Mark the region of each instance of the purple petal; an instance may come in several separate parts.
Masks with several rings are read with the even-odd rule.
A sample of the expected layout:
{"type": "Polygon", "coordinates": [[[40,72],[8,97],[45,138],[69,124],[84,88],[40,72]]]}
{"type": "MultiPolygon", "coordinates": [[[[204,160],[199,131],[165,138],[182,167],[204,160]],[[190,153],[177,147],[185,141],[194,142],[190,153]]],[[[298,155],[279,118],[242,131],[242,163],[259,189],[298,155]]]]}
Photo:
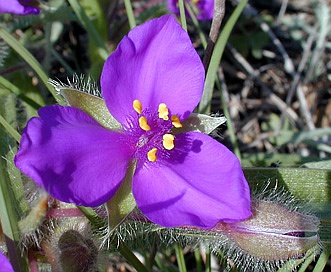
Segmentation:
{"type": "Polygon", "coordinates": [[[207,135],[200,133],[190,132],[177,135],[175,141],[175,149],[172,150],[168,161],[153,164],[149,163],[136,171],[133,181],[133,193],[140,209],[152,222],[166,227],[183,226],[194,226],[204,228],[213,228],[219,221],[230,223],[246,219],[251,215],[250,204],[250,191],[239,162],[235,155],[222,145],[207,135]]]}
{"type": "Polygon", "coordinates": [[[196,4],[199,10],[199,13],[197,17],[198,20],[209,20],[213,18],[214,12],[214,0],[198,0],[200,1],[196,4]]]}
{"type": "Polygon", "coordinates": [[[23,132],[19,150],[15,158],[15,163],[17,167],[53,196],[61,201],[74,203],[78,205],[91,206],[97,206],[109,200],[115,193],[125,175],[132,152],[126,144],[127,140],[125,135],[110,131],[100,125],[91,117],[81,110],[71,107],[50,106],[39,109],[40,118],[32,118],[23,132]]]}
{"type": "MultiPolygon", "coordinates": [[[[38,14],[40,9],[36,8],[23,5],[17,0],[1,0],[0,3],[0,13],[10,13],[19,15],[38,14]]],[[[24,2],[29,2],[27,1],[21,1],[24,2]]]]}
{"type": "Polygon", "coordinates": [[[0,272],[14,272],[14,271],[8,259],[4,256],[2,252],[0,250],[0,272]]]}
{"type": "Polygon", "coordinates": [[[104,66],[101,77],[101,85],[102,93],[105,99],[110,112],[117,120],[124,125],[128,117],[134,113],[132,106],[133,100],[137,99],[142,102],[143,107],[151,107],[155,111],[160,103],[166,103],[172,114],[185,115],[185,118],[195,108],[201,98],[204,82],[204,69],[200,59],[194,48],[187,34],[172,16],[166,15],[152,20],[131,30],[127,36],[123,38],[118,47],[110,56],[107,60],[104,66]]]}
{"type": "MultiPolygon", "coordinates": [[[[214,0],[199,0],[196,4],[197,7],[199,12],[197,15],[197,19],[200,20],[209,20],[213,18],[214,10],[214,0]]],[[[168,8],[170,12],[175,14],[178,15],[180,14],[178,6],[178,0],[168,0],[168,8]]],[[[188,2],[190,2],[190,0],[185,0],[188,2]]]]}

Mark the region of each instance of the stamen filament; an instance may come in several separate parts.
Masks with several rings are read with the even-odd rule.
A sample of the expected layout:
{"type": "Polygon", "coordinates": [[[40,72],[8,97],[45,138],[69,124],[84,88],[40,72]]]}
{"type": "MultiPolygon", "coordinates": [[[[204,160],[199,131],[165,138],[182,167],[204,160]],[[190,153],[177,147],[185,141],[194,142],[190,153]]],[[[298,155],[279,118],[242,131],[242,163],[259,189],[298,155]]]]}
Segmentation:
{"type": "Polygon", "coordinates": [[[169,120],[169,111],[165,103],[160,103],[158,107],[159,118],[163,119],[164,120],[169,120]]]}
{"type": "Polygon", "coordinates": [[[149,161],[154,162],[157,160],[156,151],[157,153],[157,148],[153,148],[147,153],[147,157],[149,161]]]}
{"type": "Polygon", "coordinates": [[[133,103],[133,107],[135,111],[139,114],[141,114],[142,110],[142,105],[140,101],[138,100],[134,100],[133,103]]]}
{"type": "Polygon", "coordinates": [[[168,150],[172,150],[174,147],[174,135],[170,134],[164,134],[163,137],[163,147],[168,150]]]}
{"type": "Polygon", "coordinates": [[[147,117],[142,116],[140,118],[139,116],[139,120],[138,118],[140,128],[146,131],[149,131],[151,129],[149,125],[148,126],[148,122],[146,118],[147,117]]]}

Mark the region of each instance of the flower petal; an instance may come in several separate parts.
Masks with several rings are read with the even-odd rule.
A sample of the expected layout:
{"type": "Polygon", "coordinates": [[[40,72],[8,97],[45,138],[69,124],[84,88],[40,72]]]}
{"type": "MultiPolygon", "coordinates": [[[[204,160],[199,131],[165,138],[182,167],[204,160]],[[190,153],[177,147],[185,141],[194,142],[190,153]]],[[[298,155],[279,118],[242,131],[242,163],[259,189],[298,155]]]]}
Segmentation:
{"type": "Polygon", "coordinates": [[[214,12],[214,0],[199,0],[197,4],[195,5],[198,7],[199,13],[197,16],[197,19],[200,20],[209,20],[213,18],[214,12]]]}
{"type": "Polygon", "coordinates": [[[71,107],[49,106],[39,109],[40,118],[32,118],[23,132],[19,150],[15,158],[15,164],[20,170],[31,178],[54,197],[65,202],[72,202],[78,205],[97,206],[107,201],[114,195],[126,173],[131,154],[130,148],[125,144],[126,140],[124,135],[108,130],[100,125],[91,117],[81,110],[71,107]]]}
{"type": "MultiPolygon", "coordinates": [[[[192,2],[188,4],[196,5],[197,11],[197,15],[196,15],[198,20],[209,20],[213,18],[214,8],[214,0],[198,0],[196,4],[192,3],[195,1],[187,0],[185,1],[188,2],[192,2]]],[[[168,0],[168,8],[170,12],[175,14],[178,15],[180,14],[178,4],[178,0],[168,0]]]]}
{"type": "Polygon", "coordinates": [[[249,188],[242,171],[239,161],[232,152],[212,138],[202,133],[189,132],[177,135],[175,141],[176,148],[171,151],[169,160],[158,164],[148,164],[136,170],[133,182],[133,192],[138,206],[143,213],[153,222],[166,227],[183,226],[194,226],[204,228],[212,228],[220,221],[228,223],[239,221],[246,219],[251,215],[250,204],[250,195],[249,188]]]}
{"type": "Polygon", "coordinates": [[[120,123],[125,124],[128,117],[135,113],[132,107],[133,100],[137,99],[142,103],[143,108],[150,107],[157,110],[159,103],[165,103],[171,111],[171,113],[186,117],[196,106],[201,98],[204,82],[204,69],[200,59],[193,46],[187,34],[172,16],[166,15],[152,20],[131,30],[127,36],[123,38],[118,47],[110,56],[106,61],[101,76],[101,87],[103,95],[110,112],[120,123]]]}
{"type": "Polygon", "coordinates": [[[14,272],[13,268],[10,263],[8,259],[4,256],[4,255],[0,250],[0,264],[1,264],[0,268],[0,272],[14,272]]]}
{"type": "MultiPolygon", "coordinates": [[[[10,13],[19,15],[38,14],[40,9],[36,8],[23,5],[17,0],[4,0],[0,1],[0,13],[10,13]]],[[[22,2],[26,2],[28,1],[24,1],[22,2]]]]}

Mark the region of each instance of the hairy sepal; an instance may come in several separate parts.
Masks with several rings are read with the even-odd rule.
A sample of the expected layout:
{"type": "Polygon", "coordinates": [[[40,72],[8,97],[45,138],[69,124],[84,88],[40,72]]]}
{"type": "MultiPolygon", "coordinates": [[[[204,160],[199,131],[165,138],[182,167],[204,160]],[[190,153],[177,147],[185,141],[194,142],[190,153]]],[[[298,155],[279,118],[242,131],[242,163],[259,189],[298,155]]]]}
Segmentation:
{"type": "Polygon", "coordinates": [[[136,166],[136,161],[132,161],[130,165],[127,170],[126,175],[119,188],[115,194],[106,204],[107,211],[108,215],[108,228],[110,233],[129,215],[136,206],[136,203],[132,191],[132,180],[133,176],[136,166]]]}
{"type": "Polygon", "coordinates": [[[99,90],[96,83],[89,77],[74,75],[70,81],[69,78],[67,84],[53,80],[50,80],[49,82],[65,100],[68,106],[76,107],[82,110],[88,114],[92,117],[103,126],[112,130],[116,130],[121,128],[121,124],[111,115],[99,90]]]}
{"type": "Polygon", "coordinates": [[[81,91],[73,89],[64,88],[59,90],[62,95],[65,99],[69,106],[78,108],[82,110],[91,116],[104,127],[114,130],[119,129],[121,126],[119,122],[110,114],[108,109],[103,99],[81,91]]]}

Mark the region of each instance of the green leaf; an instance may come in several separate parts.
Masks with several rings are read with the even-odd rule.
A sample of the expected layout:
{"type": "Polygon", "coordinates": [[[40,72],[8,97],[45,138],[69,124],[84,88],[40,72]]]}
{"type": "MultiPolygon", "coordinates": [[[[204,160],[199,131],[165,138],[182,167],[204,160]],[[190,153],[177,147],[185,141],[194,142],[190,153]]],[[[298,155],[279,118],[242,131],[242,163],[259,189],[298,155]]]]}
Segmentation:
{"type": "Polygon", "coordinates": [[[281,154],[273,153],[243,153],[242,156],[242,165],[245,167],[263,167],[270,166],[275,163],[277,163],[281,166],[291,167],[296,166],[302,166],[304,163],[320,161],[321,159],[318,157],[303,157],[299,155],[295,154],[287,154],[279,153],[281,154]]]}
{"type": "Polygon", "coordinates": [[[62,102],[61,101],[57,95],[57,94],[53,88],[48,84],[48,76],[41,65],[29,51],[18,41],[9,33],[3,28],[0,27],[0,37],[19,55],[27,62],[39,77],[49,91],[60,104],[62,102]]]}
{"type": "Polygon", "coordinates": [[[21,137],[19,133],[6,121],[4,117],[0,114],[0,123],[11,136],[18,142],[20,141],[20,137],[21,137]]]}
{"type": "Polygon", "coordinates": [[[319,169],[326,169],[330,170],[331,168],[331,160],[324,160],[326,161],[313,162],[305,163],[303,166],[303,167],[319,169]]]}
{"type": "Polygon", "coordinates": [[[10,180],[6,171],[6,165],[4,159],[0,157],[0,216],[1,224],[3,232],[6,238],[6,242],[8,250],[9,256],[14,267],[14,271],[29,271],[28,268],[27,259],[21,256],[21,252],[20,245],[21,238],[19,233],[18,222],[18,217],[16,207],[16,203],[17,201],[11,189],[10,180]]]}
{"type": "Polygon", "coordinates": [[[276,185],[285,187],[288,190],[297,198],[303,200],[309,200],[312,204],[331,203],[331,170],[296,168],[263,168],[258,167],[256,168],[244,168],[244,172],[246,177],[252,186],[264,186],[268,182],[271,187],[276,185]]]}
{"type": "Polygon", "coordinates": [[[62,95],[70,106],[78,108],[82,110],[91,116],[102,125],[107,128],[112,129],[120,129],[121,125],[110,113],[103,99],[87,93],[80,91],[76,89],[64,88],[58,88],[58,90],[62,95]]]}

